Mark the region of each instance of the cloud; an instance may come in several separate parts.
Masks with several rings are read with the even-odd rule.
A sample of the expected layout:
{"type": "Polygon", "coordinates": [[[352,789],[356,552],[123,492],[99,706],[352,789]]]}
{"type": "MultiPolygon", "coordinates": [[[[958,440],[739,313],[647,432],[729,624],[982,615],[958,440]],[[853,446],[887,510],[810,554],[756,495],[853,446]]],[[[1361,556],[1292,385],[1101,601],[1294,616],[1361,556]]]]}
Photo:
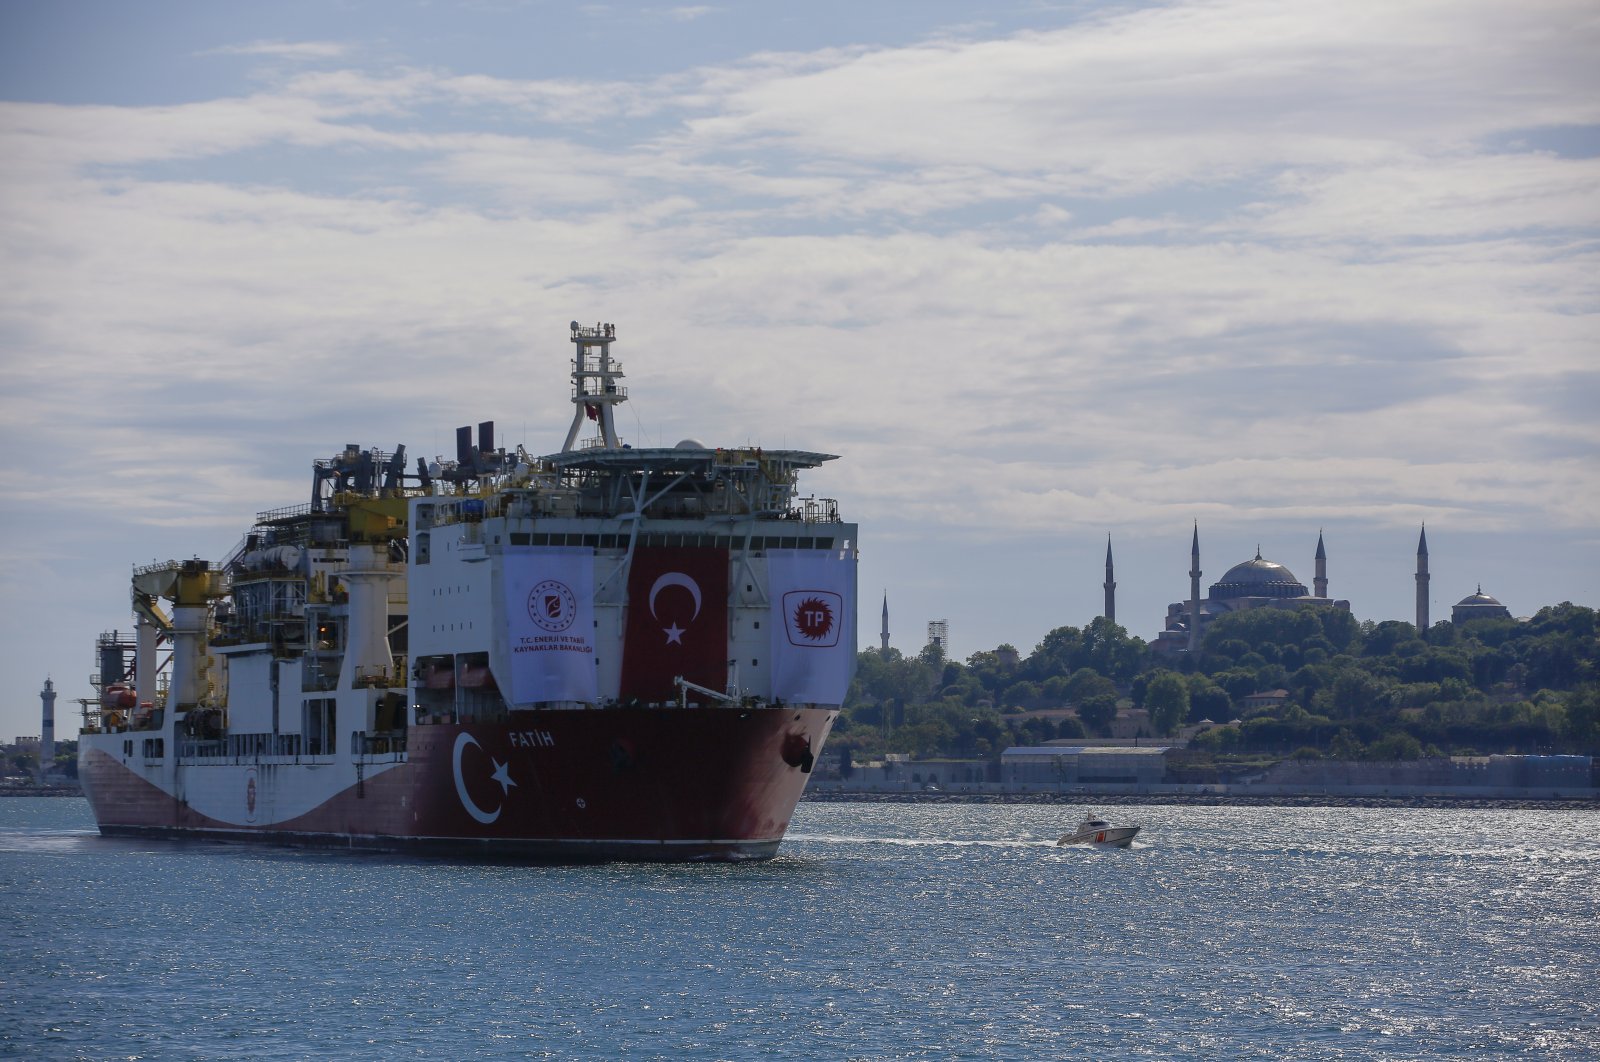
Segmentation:
{"type": "Polygon", "coordinates": [[[962,166],[976,159],[1012,175],[1047,174],[1071,195],[1120,196],[1198,180],[1231,180],[1266,167],[1372,164],[1426,145],[1452,149],[1500,131],[1532,125],[1593,124],[1600,113],[1588,60],[1597,42],[1596,23],[1576,3],[1509,8],[1491,3],[1375,5],[1309,11],[1243,2],[1174,5],[1108,15],[1057,31],[1019,34],[1006,40],[946,41],[844,56],[807,72],[781,65],[725,91],[718,114],[689,122],[692,137],[708,146],[722,142],[779,146],[795,155],[866,160],[885,166],[962,166]]]}
{"type": "Polygon", "coordinates": [[[201,51],[199,55],[217,55],[262,56],[299,61],[314,61],[338,59],[347,55],[351,49],[345,44],[326,41],[300,41],[263,40],[237,45],[227,45],[201,51]]]}
{"type": "Polygon", "coordinates": [[[1265,207],[1256,221],[1259,234],[1308,240],[1395,243],[1410,239],[1448,240],[1529,232],[1552,232],[1600,226],[1600,159],[1564,159],[1542,153],[1513,155],[1413,157],[1366,168],[1288,172],[1276,182],[1281,199],[1265,207]]]}
{"type": "MultiPolygon", "coordinates": [[[[1003,541],[1018,558],[1075,535],[1185,536],[1189,519],[1246,536],[1340,519],[1379,537],[1417,525],[1511,535],[1533,526],[1592,540],[1600,523],[1596,221],[1596,160],[1535,133],[1599,123],[1591,62],[1597,22],[1578,4],[1355,5],[1324,11],[1234,0],[1115,10],[1002,36],[971,26],[896,46],[836,45],[622,78],[574,69],[522,77],[430,61],[360,62],[362,43],[259,77],[247,92],[157,106],[0,102],[0,445],[17,458],[0,472],[9,529],[0,574],[63,563],[33,546],[64,526],[100,552],[202,549],[159,529],[181,522],[225,550],[254,512],[304,497],[306,463],[353,442],[448,454],[455,425],[497,418],[502,439],[555,448],[569,419],[566,321],[616,320],[632,398],[618,420],[628,439],[795,446],[844,453],[805,482],[906,556],[907,576],[947,589],[964,569],[946,550],[1003,541]]],[[[227,55],[291,58],[268,41],[227,55]]]]}

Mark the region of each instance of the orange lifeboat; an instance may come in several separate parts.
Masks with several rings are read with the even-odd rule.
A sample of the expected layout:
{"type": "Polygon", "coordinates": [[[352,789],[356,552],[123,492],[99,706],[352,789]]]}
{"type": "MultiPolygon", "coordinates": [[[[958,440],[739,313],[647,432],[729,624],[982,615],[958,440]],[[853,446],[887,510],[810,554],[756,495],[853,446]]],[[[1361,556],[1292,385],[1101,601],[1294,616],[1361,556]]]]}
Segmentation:
{"type": "Polygon", "coordinates": [[[102,709],[125,711],[135,708],[137,702],[135,690],[123,684],[113,684],[105,687],[101,694],[101,705],[102,709]]]}

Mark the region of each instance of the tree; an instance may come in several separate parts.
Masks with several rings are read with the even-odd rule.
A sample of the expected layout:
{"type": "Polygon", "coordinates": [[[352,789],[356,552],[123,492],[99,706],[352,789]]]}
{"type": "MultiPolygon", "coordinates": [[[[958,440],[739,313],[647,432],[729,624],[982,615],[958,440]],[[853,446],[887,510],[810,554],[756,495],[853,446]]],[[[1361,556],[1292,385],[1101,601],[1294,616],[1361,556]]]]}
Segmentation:
{"type": "MultiPolygon", "coordinates": [[[[1067,717],[1060,720],[1057,729],[1057,737],[1061,739],[1080,739],[1086,737],[1087,733],[1081,720],[1067,717]]],[[[1115,711],[1115,701],[1112,705],[1113,714],[1115,711]]]]}
{"type": "Polygon", "coordinates": [[[1114,683],[1091,669],[1083,668],[1073,673],[1068,684],[1068,694],[1075,703],[1095,696],[1108,694],[1115,698],[1117,690],[1114,683]]]}
{"type": "Polygon", "coordinates": [[[1591,754],[1600,753],[1600,685],[1591,684],[1574,691],[1567,704],[1567,727],[1569,737],[1578,748],[1588,750],[1591,754]]]}
{"type": "Polygon", "coordinates": [[[1154,676],[1146,686],[1145,703],[1149,711],[1152,728],[1158,735],[1171,735],[1187,717],[1190,706],[1189,685],[1181,675],[1168,671],[1163,671],[1154,676]]]}
{"type": "Polygon", "coordinates": [[[1362,743],[1349,728],[1341,728],[1334,737],[1331,746],[1331,753],[1335,759],[1346,760],[1353,760],[1361,758],[1363,751],[1362,743]]]}
{"type": "Polygon", "coordinates": [[[1332,705],[1337,714],[1348,717],[1366,713],[1376,709],[1384,688],[1368,675],[1358,670],[1343,670],[1333,682],[1332,705]]]}
{"type": "Polygon", "coordinates": [[[1079,718],[1085,727],[1095,731],[1103,731],[1117,715],[1117,697],[1111,693],[1097,693],[1077,702],[1076,709],[1079,718]]]}
{"type": "Polygon", "coordinates": [[[1040,706],[1041,693],[1039,684],[1031,681],[1021,681],[1008,686],[1001,695],[1000,702],[1002,706],[1010,706],[1014,705],[1026,709],[1032,709],[1040,706]]]}
{"type": "Polygon", "coordinates": [[[1220,722],[1233,715],[1233,703],[1227,691],[1204,675],[1197,674],[1188,677],[1187,682],[1189,698],[1188,719],[1195,722],[1205,719],[1220,722]]]}
{"type": "Polygon", "coordinates": [[[1422,746],[1415,737],[1403,731],[1395,731],[1385,736],[1372,744],[1365,750],[1366,758],[1373,760],[1416,760],[1421,758],[1423,754],[1422,746]]]}
{"type": "Polygon", "coordinates": [[[1146,646],[1142,640],[1129,636],[1124,628],[1102,615],[1094,619],[1083,632],[1077,651],[1073,658],[1074,670],[1087,667],[1110,679],[1123,682],[1128,682],[1139,669],[1146,656],[1146,646]]]}
{"type": "Polygon", "coordinates": [[[1082,631],[1073,626],[1057,627],[1045,635],[1023,666],[1023,672],[1027,678],[1042,682],[1056,676],[1065,676],[1070,674],[1074,668],[1073,660],[1081,653],[1082,631]]]}
{"type": "Polygon", "coordinates": [[[857,671],[847,703],[852,705],[864,702],[881,702],[893,699],[904,702],[914,702],[924,699],[934,687],[935,680],[941,675],[942,669],[915,658],[906,658],[893,648],[887,651],[869,650],[859,653],[857,671]]]}
{"type": "Polygon", "coordinates": [[[1257,677],[1254,671],[1240,667],[1217,673],[1212,677],[1213,681],[1225,690],[1234,703],[1239,703],[1247,696],[1258,691],[1257,677]]]}

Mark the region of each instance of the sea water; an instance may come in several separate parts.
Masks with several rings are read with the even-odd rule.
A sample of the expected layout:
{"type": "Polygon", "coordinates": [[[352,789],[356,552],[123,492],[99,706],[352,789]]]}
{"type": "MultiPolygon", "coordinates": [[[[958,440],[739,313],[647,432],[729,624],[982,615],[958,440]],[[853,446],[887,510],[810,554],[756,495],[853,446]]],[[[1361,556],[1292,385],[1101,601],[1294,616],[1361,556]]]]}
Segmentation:
{"type": "Polygon", "coordinates": [[[1110,820],[1145,826],[1131,850],[1056,848],[1053,838],[1076,823],[1081,809],[1036,805],[802,803],[778,859],[749,865],[514,867],[242,846],[101,839],[80,799],[0,799],[0,1053],[26,1058],[279,1059],[332,1058],[830,1059],[1409,1058],[1504,1056],[1600,1057],[1600,814],[1590,810],[1472,810],[1099,806],[1110,820]]]}

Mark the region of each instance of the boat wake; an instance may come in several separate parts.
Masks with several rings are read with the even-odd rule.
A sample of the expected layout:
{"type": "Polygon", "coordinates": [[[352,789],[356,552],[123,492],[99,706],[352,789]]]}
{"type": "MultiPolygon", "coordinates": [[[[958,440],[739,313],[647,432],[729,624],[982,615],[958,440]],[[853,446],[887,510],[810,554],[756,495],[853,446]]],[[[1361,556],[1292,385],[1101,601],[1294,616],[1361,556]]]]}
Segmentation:
{"type": "Polygon", "coordinates": [[[790,833],[789,842],[810,842],[832,844],[880,845],[916,848],[920,847],[941,848],[1055,848],[1055,840],[1034,838],[986,839],[947,838],[904,838],[817,834],[800,834],[790,833]]]}
{"type": "Polygon", "coordinates": [[[21,853],[64,853],[78,850],[88,839],[98,839],[99,832],[93,828],[68,830],[56,829],[0,829],[0,852],[21,853]]]}

